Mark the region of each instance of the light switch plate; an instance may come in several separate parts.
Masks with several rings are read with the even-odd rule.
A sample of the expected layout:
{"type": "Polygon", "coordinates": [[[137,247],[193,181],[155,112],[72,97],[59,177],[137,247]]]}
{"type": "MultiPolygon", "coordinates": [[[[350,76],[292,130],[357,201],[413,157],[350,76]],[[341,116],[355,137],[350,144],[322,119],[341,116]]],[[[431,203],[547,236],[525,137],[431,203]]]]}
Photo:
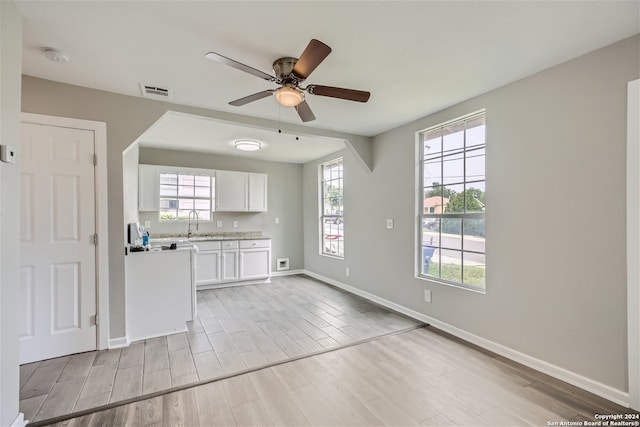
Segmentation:
{"type": "Polygon", "coordinates": [[[217,228],[221,228],[223,224],[222,220],[217,220],[216,222],[216,226],[217,228]]]}
{"type": "Polygon", "coordinates": [[[393,219],[387,219],[386,222],[386,228],[389,229],[393,229],[394,227],[394,223],[393,219]]]}
{"type": "Polygon", "coordinates": [[[238,227],[238,221],[233,221],[233,227],[236,228],[238,227]]]}
{"type": "Polygon", "coordinates": [[[144,227],[147,229],[151,228],[151,221],[144,221],[144,227]]]}

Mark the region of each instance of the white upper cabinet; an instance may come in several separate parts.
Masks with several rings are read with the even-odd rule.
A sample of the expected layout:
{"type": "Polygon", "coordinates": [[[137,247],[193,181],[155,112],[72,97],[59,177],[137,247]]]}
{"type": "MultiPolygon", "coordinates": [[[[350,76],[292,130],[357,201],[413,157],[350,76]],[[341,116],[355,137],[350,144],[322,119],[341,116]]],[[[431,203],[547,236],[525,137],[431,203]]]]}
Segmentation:
{"type": "Polygon", "coordinates": [[[216,212],[263,212],[267,210],[267,175],[263,174],[227,171],[216,171],[215,187],[216,212]]]}
{"type": "Polygon", "coordinates": [[[252,212],[267,212],[267,174],[249,173],[248,176],[248,210],[252,212]]]}
{"type": "Polygon", "coordinates": [[[228,171],[216,171],[215,187],[215,193],[216,211],[221,212],[237,212],[248,211],[247,189],[248,183],[248,173],[228,171]]]}
{"type": "Polygon", "coordinates": [[[138,171],[138,204],[139,211],[159,211],[159,166],[153,165],[140,164],[138,171]]]}

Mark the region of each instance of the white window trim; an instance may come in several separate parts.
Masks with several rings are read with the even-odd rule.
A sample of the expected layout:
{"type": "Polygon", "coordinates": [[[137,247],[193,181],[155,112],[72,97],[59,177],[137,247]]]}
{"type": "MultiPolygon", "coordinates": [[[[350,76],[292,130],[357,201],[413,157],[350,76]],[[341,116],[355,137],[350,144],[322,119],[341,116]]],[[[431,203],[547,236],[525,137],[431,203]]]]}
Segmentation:
{"type": "Polygon", "coordinates": [[[342,237],[343,241],[343,254],[342,256],[325,252],[324,249],[324,219],[327,217],[341,218],[343,226],[344,228],[344,193],[343,196],[343,210],[341,215],[324,215],[324,185],[323,167],[326,165],[339,160],[342,164],[342,172],[343,190],[344,188],[344,157],[341,156],[331,160],[325,161],[319,164],[317,173],[318,179],[319,214],[319,255],[326,257],[340,260],[344,260],[345,247],[344,243],[345,241],[344,232],[342,237]]]}
{"type": "MultiPolygon", "coordinates": [[[[160,175],[165,174],[190,175],[197,176],[205,176],[209,177],[210,185],[209,197],[211,214],[209,219],[198,219],[198,222],[203,223],[210,223],[214,221],[213,214],[215,211],[215,201],[214,197],[215,187],[215,171],[203,169],[189,168],[173,168],[168,167],[159,169],[158,180],[160,180],[160,175]]],[[[181,218],[171,219],[163,219],[159,216],[162,214],[158,210],[158,221],[161,223],[186,223],[190,220],[181,218]]],[[[158,201],[168,196],[162,197],[158,191],[158,201]]],[[[194,197],[194,199],[198,199],[207,200],[204,197],[194,197]]],[[[160,181],[158,184],[158,188],[160,188],[160,181]]]]}
{"type": "MultiPolygon", "coordinates": [[[[415,239],[414,244],[415,258],[414,273],[416,279],[427,281],[470,291],[482,294],[486,294],[486,281],[482,288],[460,282],[456,282],[432,276],[422,275],[422,235],[423,199],[422,194],[424,187],[422,148],[422,140],[421,135],[430,130],[439,127],[443,127],[456,122],[484,114],[486,120],[486,109],[481,109],[447,121],[440,122],[432,126],[423,129],[416,132],[415,137],[415,165],[416,169],[415,178],[415,209],[416,215],[414,223],[415,225],[415,239]]],[[[485,249],[485,266],[486,264],[486,247],[485,249]]],[[[486,148],[486,133],[485,135],[485,150],[486,148]]],[[[486,172],[485,174],[485,186],[486,184],[486,172]]],[[[486,212],[484,216],[486,222],[486,212]]]]}

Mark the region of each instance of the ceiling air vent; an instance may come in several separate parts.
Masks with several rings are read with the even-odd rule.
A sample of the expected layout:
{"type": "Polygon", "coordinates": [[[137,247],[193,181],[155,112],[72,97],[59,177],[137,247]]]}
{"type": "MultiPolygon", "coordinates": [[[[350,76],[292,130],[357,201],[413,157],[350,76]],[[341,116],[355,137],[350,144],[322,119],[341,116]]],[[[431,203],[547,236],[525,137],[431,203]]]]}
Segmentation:
{"type": "Polygon", "coordinates": [[[172,94],[170,89],[163,88],[151,85],[145,85],[141,83],[140,84],[142,95],[144,97],[160,100],[168,101],[172,99],[172,94]]]}

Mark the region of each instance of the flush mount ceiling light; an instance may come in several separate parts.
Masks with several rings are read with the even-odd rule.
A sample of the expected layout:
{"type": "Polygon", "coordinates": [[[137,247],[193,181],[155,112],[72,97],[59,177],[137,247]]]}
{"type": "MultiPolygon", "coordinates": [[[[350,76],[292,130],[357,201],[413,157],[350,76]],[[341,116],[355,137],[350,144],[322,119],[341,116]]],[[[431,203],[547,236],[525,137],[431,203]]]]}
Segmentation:
{"type": "Polygon", "coordinates": [[[50,48],[46,48],[43,50],[45,56],[50,60],[56,63],[63,64],[68,63],[70,59],[69,55],[66,53],[57,49],[50,48]]]}
{"type": "Polygon", "coordinates": [[[252,140],[237,140],[234,144],[236,149],[243,151],[256,151],[261,149],[262,147],[262,143],[258,141],[252,140]]]}
{"type": "Polygon", "coordinates": [[[284,106],[289,107],[293,107],[298,105],[304,100],[304,96],[303,92],[298,89],[294,87],[286,85],[276,90],[275,91],[274,95],[277,101],[284,106]]]}

